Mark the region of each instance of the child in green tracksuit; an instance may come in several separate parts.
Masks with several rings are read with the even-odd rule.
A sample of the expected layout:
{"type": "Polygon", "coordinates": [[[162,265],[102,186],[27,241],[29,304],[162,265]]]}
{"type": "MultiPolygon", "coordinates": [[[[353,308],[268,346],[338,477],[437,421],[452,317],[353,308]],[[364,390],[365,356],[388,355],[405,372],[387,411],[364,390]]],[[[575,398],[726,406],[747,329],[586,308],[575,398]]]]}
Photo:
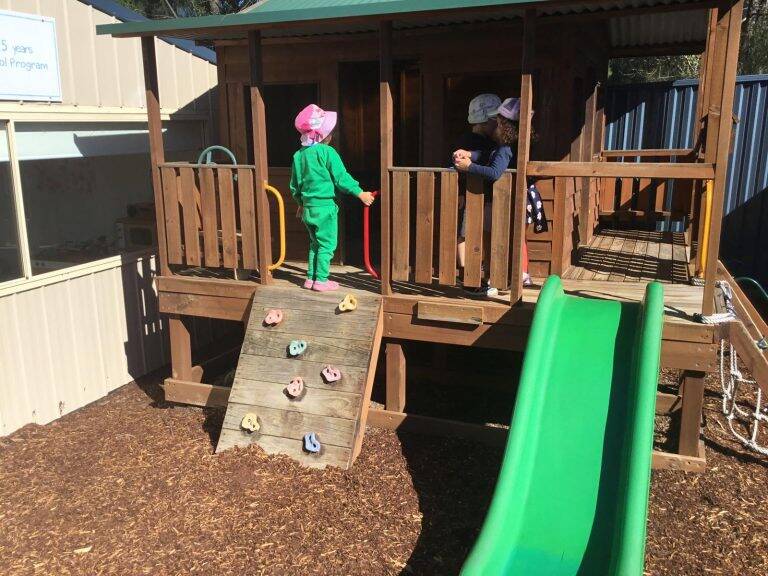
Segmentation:
{"type": "Polygon", "coordinates": [[[303,288],[324,292],[338,289],[338,283],[328,279],[331,261],[337,245],[338,219],[337,191],[356,196],[366,205],[372,205],[374,198],[370,192],[364,192],[357,182],[347,171],[337,151],[328,144],[337,119],[336,112],[326,111],[311,103],[299,113],[295,120],[295,126],[301,135],[302,148],[293,155],[290,191],[299,206],[297,217],[301,218],[309,233],[309,249],[307,278],[303,288]]]}

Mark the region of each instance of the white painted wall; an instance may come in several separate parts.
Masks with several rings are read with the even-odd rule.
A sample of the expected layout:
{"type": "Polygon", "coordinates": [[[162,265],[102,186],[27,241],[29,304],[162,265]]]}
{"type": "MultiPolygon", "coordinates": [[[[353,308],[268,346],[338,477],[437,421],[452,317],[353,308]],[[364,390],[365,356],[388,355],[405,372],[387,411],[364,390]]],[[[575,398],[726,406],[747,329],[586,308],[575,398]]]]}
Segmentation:
{"type": "MultiPolygon", "coordinates": [[[[96,25],[119,22],[115,18],[77,0],[0,0],[0,9],[41,15],[55,18],[60,64],[63,102],[52,106],[104,107],[138,111],[145,108],[141,46],[138,38],[114,38],[110,36],[96,36],[96,25]]],[[[160,84],[161,107],[165,113],[180,110],[187,112],[206,113],[216,105],[210,91],[217,83],[216,66],[161,40],[155,40],[160,84]]],[[[50,105],[27,103],[26,106],[43,108],[50,105]]]]}
{"type": "MultiPolygon", "coordinates": [[[[115,389],[167,364],[169,360],[166,324],[157,311],[157,295],[153,285],[155,258],[147,253],[116,257],[40,276],[21,289],[0,291],[0,436],[8,434],[29,423],[45,424],[103,397],[115,389]]],[[[198,319],[193,325],[193,339],[195,347],[204,346],[225,333],[227,326],[208,319],[198,319]]]]}
{"type": "MultiPolygon", "coordinates": [[[[149,254],[119,256],[0,285],[0,435],[6,435],[29,423],[44,424],[98,399],[117,388],[169,362],[164,322],[157,313],[157,297],[151,283],[155,260],[149,254]]],[[[0,102],[0,119],[9,119],[23,128],[23,122],[67,123],[72,122],[147,122],[140,40],[96,36],[95,26],[117,20],[77,0],[0,0],[0,9],[55,17],[61,70],[63,99],[62,103],[0,102]]],[[[164,120],[174,123],[184,120],[199,121],[211,132],[217,79],[216,66],[160,40],[155,40],[160,84],[160,102],[164,120]]],[[[87,173],[76,176],[63,169],[60,181],[50,184],[66,191],[70,201],[87,201],[97,183],[101,194],[111,194],[109,182],[97,182],[87,173]],[[72,190],[89,177],[93,186],[72,190]]],[[[136,198],[149,198],[149,172],[142,169],[143,182],[139,184],[135,172],[126,177],[125,170],[139,171],[139,165],[147,162],[134,159],[112,175],[133,188],[136,198]]],[[[195,346],[202,346],[217,337],[219,325],[205,318],[194,323],[195,346]]],[[[114,226],[115,213],[108,209],[101,223],[85,226],[88,233],[114,226]]],[[[46,186],[41,174],[21,174],[30,189],[46,186]]],[[[39,211],[39,203],[32,192],[29,202],[39,211]]]]}

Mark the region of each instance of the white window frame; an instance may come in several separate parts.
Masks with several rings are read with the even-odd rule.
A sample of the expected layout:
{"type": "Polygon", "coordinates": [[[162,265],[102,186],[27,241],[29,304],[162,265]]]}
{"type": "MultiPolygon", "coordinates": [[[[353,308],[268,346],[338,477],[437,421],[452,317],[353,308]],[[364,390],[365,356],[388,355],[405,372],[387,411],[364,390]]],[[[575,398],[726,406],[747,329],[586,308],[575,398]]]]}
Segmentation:
{"type": "Polygon", "coordinates": [[[13,119],[1,120],[5,124],[5,128],[11,177],[11,186],[16,224],[17,241],[23,277],[0,283],[1,286],[9,282],[17,282],[27,280],[32,277],[32,271],[26,224],[26,219],[22,192],[20,167],[16,150],[15,129],[15,123],[13,119]]]}
{"type": "MultiPolygon", "coordinates": [[[[22,186],[20,165],[16,148],[15,129],[15,122],[73,122],[72,118],[63,117],[57,112],[26,112],[16,114],[5,113],[0,114],[0,124],[5,124],[11,177],[11,187],[15,212],[17,235],[22,271],[22,277],[0,282],[0,296],[54,283],[64,280],[86,275],[105,269],[117,267],[128,262],[134,262],[138,259],[155,255],[155,248],[116,255],[40,274],[33,275],[31,261],[22,186]]],[[[126,115],[120,117],[115,114],[103,113],[88,113],[77,116],[76,122],[147,122],[145,113],[140,116],[126,115]]],[[[201,138],[204,147],[208,145],[209,117],[198,114],[190,114],[172,118],[183,120],[195,120],[200,122],[201,138]]],[[[171,115],[163,114],[162,121],[171,120],[171,115]]]]}

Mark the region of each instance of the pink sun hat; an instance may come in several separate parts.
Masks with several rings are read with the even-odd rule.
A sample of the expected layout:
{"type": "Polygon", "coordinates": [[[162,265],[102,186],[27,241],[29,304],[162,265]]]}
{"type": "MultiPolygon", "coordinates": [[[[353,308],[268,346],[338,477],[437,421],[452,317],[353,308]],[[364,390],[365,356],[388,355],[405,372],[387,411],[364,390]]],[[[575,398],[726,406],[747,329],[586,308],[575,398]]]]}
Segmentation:
{"type": "Polygon", "coordinates": [[[300,111],[296,117],[294,123],[296,128],[301,135],[301,142],[302,146],[310,146],[322,141],[332,132],[336,125],[337,121],[337,113],[332,111],[325,111],[315,104],[310,104],[300,111]]]}

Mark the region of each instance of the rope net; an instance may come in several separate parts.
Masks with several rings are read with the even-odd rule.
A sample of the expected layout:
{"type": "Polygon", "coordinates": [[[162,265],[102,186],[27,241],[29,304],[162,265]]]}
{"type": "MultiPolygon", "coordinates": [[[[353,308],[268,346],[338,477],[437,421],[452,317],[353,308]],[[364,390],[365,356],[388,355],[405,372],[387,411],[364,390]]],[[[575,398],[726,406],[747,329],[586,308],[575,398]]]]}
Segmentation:
{"type": "MultiPolygon", "coordinates": [[[[734,437],[746,447],[768,457],[768,448],[759,444],[758,440],[760,433],[761,424],[768,423],[768,405],[763,405],[762,390],[756,381],[745,378],[739,367],[738,354],[732,343],[728,342],[727,367],[726,364],[726,339],[720,339],[720,376],[722,392],[722,412],[726,416],[729,429],[734,437]],[[750,406],[743,401],[739,404],[739,393],[745,393],[745,389],[755,391],[754,405],[750,406]],[[739,431],[749,431],[749,436],[739,431]]],[[[721,291],[726,312],[700,317],[702,323],[712,324],[739,321],[733,303],[733,294],[730,285],[724,281],[719,281],[715,284],[721,291]]]]}

